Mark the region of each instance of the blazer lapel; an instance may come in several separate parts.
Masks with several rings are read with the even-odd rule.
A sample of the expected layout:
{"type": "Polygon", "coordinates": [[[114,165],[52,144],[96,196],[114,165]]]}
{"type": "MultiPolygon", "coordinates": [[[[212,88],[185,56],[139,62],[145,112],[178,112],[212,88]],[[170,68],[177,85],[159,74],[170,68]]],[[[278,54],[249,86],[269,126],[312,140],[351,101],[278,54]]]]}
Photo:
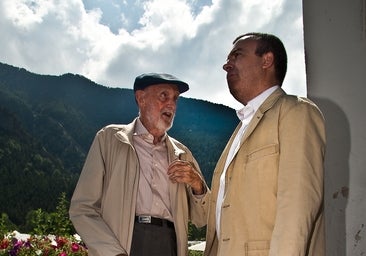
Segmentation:
{"type": "Polygon", "coordinates": [[[241,141],[241,147],[244,142],[251,134],[254,130],[264,115],[266,111],[267,111],[277,102],[279,98],[286,94],[284,90],[281,88],[279,88],[273,92],[262,104],[259,108],[254,115],[247,128],[241,141]]]}
{"type": "Polygon", "coordinates": [[[230,149],[235,137],[239,130],[242,124],[241,121],[237,126],[229,140],[224,149],[216,165],[215,171],[214,175],[221,175],[221,174],[223,171],[225,164],[227,160],[228,152],[229,154],[230,149]]]}

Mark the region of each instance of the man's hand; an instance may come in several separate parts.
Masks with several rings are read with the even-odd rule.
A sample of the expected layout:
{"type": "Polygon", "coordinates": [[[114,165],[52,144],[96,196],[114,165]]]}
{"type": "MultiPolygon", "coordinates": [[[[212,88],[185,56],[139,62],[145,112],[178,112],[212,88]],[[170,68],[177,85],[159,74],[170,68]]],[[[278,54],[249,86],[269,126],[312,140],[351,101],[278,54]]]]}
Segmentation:
{"type": "Polygon", "coordinates": [[[184,183],[190,185],[192,189],[194,194],[199,195],[203,194],[205,191],[204,182],[200,174],[195,168],[193,164],[187,161],[180,160],[176,160],[172,162],[168,168],[168,172],[169,178],[173,183],[184,183]]]}

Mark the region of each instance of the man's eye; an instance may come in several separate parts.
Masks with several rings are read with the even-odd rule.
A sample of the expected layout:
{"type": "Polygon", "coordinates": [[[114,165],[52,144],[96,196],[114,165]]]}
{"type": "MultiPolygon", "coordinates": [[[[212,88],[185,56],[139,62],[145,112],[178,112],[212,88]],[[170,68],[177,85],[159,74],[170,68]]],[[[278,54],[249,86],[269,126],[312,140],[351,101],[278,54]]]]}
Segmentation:
{"type": "Polygon", "coordinates": [[[242,54],[238,52],[234,52],[232,53],[231,53],[227,59],[228,62],[230,59],[235,59],[240,55],[242,54]]]}
{"type": "Polygon", "coordinates": [[[165,101],[167,97],[167,94],[165,93],[161,93],[160,95],[160,99],[163,101],[165,101]]]}

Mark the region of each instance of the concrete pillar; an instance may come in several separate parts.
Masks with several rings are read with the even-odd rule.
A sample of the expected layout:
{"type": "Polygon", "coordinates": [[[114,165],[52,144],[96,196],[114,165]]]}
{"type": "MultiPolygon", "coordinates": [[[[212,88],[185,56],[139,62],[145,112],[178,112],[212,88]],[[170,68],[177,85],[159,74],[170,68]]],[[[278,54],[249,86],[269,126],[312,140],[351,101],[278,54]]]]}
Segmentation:
{"type": "Polygon", "coordinates": [[[325,167],[325,198],[327,249],[327,256],[359,256],[366,255],[366,0],[303,0],[304,38],[308,97],[312,99],[319,105],[325,116],[327,127],[327,149],[325,167]]]}

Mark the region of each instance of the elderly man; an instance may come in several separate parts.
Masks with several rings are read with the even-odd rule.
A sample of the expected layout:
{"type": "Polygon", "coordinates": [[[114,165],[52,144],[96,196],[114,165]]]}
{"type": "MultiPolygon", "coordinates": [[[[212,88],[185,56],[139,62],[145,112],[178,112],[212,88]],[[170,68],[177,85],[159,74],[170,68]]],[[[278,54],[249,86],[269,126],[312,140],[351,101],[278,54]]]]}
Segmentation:
{"type": "Polygon", "coordinates": [[[208,189],[197,163],[189,149],[178,141],[167,135],[167,131],[172,127],[179,95],[189,89],[188,84],[169,74],[153,73],[139,75],[135,80],[134,86],[135,98],[139,108],[139,115],[132,123],[124,125],[109,125],[100,130],[96,135],[89,152],[71,201],[70,210],[70,217],[76,229],[88,247],[90,256],[114,256],[118,255],[145,256],[183,256],[187,255],[187,233],[189,220],[198,227],[206,224],[206,200],[208,189]]]}

